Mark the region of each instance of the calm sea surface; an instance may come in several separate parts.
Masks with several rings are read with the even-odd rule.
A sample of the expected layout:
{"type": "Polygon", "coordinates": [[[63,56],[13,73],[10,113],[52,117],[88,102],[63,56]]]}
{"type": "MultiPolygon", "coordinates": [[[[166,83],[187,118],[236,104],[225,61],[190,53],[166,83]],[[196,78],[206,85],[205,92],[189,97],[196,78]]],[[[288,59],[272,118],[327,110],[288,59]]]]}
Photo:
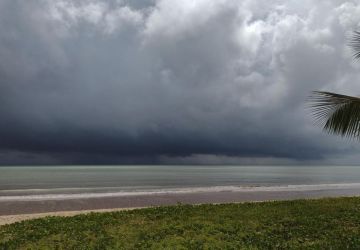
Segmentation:
{"type": "Polygon", "coordinates": [[[0,196],[5,196],[17,194],[25,195],[37,193],[43,194],[123,192],[154,190],[163,190],[181,188],[200,188],[229,186],[242,187],[255,187],[260,186],[271,187],[291,185],[308,185],[329,184],[360,183],[360,167],[356,166],[56,166],[46,167],[0,167],[0,196]]]}

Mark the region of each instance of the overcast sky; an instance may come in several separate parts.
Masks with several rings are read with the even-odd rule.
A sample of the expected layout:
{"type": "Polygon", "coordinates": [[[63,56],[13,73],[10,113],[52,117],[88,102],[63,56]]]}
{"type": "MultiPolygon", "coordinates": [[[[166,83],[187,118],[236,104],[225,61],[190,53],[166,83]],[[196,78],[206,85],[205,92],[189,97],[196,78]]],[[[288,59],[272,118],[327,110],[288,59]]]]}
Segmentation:
{"type": "Polygon", "coordinates": [[[352,31],[358,29],[360,22],[360,5],[358,1],[330,0],[184,0],[180,1],[166,0],[103,0],[0,0],[0,164],[71,164],[160,163],[183,164],[187,163],[244,164],[354,164],[360,163],[360,142],[339,138],[325,133],[315,125],[306,108],[306,98],[312,90],[325,90],[354,95],[360,94],[360,64],[352,61],[352,53],[346,44],[352,31]]]}

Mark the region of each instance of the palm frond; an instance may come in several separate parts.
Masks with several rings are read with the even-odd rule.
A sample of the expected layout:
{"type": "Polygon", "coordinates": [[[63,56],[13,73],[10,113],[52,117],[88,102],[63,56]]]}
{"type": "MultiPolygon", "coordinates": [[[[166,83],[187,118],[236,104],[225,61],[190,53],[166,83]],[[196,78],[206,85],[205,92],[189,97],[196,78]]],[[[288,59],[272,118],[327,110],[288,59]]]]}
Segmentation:
{"type": "Polygon", "coordinates": [[[348,45],[352,48],[354,53],[353,55],[354,59],[359,60],[360,58],[360,32],[358,31],[354,31],[352,38],[349,41],[348,45]]]}
{"type": "Polygon", "coordinates": [[[318,91],[314,91],[309,98],[309,102],[311,111],[317,123],[322,126],[324,130],[330,133],[334,134],[338,134],[345,137],[356,138],[360,138],[360,98],[351,96],[344,95],[328,92],[318,91]]]}

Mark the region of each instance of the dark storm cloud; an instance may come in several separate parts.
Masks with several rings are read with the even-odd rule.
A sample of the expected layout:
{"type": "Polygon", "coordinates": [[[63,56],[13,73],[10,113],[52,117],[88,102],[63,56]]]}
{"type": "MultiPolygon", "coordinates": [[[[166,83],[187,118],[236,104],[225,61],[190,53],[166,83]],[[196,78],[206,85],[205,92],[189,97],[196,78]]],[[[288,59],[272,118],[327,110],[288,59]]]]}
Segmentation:
{"type": "Polygon", "coordinates": [[[304,107],[304,101],[311,90],[324,89],[347,93],[360,92],[359,78],[360,68],[351,61],[351,53],[346,47],[346,36],[359,25],[360,7],[356,1],[289,1],[236,0],[207,1],[203,0],[174,2],[169,0],[145,1],[97,1],[93,0],[71,1],[67,0],[55,1],[43,0],[15,1],[0,1],[0,164],[47,163],[94,163],[225,162],[256,162],[260,159],[270,162],[332,161],[340,156],[344,163],[356,161],[355,154],[359,148],[356,143],[325,135],[313,124],[304,107]]]}

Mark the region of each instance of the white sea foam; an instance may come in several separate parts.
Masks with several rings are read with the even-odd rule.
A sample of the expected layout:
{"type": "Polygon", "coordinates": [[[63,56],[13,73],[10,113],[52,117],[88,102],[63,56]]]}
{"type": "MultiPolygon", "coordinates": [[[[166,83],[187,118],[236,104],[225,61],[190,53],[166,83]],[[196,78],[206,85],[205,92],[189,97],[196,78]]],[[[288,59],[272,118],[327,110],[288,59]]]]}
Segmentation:
{"type": "MultiPolygon", "coordinates": [[[[327,184],[297,185],[275,186],[225,186],[203,187],[172,188],[162,189],[138,190],[127,191],[89,192],[73,193],[39,194],[17,195],[12,195],[0,196],[0,202],[11,201],[33,201],[56,200],[81,199],[92,198],[120,197],[133,196],[159,195],[174,194],[208,193],[207,192],[213,193],[224,192],[280,192],[284,191],[288,192],[305,191],[338,190],[355,189],[360,189],[360,183],[343,183],[339,184],[327,184]]],[[[46,192],[46,190],[36,189],[35,191],[39,191],[46,192]]],[[[75,188],[72,190],[81,190],[75,188]]],[[[105,189],[104,187],[99,189],[105,189]]]]}

